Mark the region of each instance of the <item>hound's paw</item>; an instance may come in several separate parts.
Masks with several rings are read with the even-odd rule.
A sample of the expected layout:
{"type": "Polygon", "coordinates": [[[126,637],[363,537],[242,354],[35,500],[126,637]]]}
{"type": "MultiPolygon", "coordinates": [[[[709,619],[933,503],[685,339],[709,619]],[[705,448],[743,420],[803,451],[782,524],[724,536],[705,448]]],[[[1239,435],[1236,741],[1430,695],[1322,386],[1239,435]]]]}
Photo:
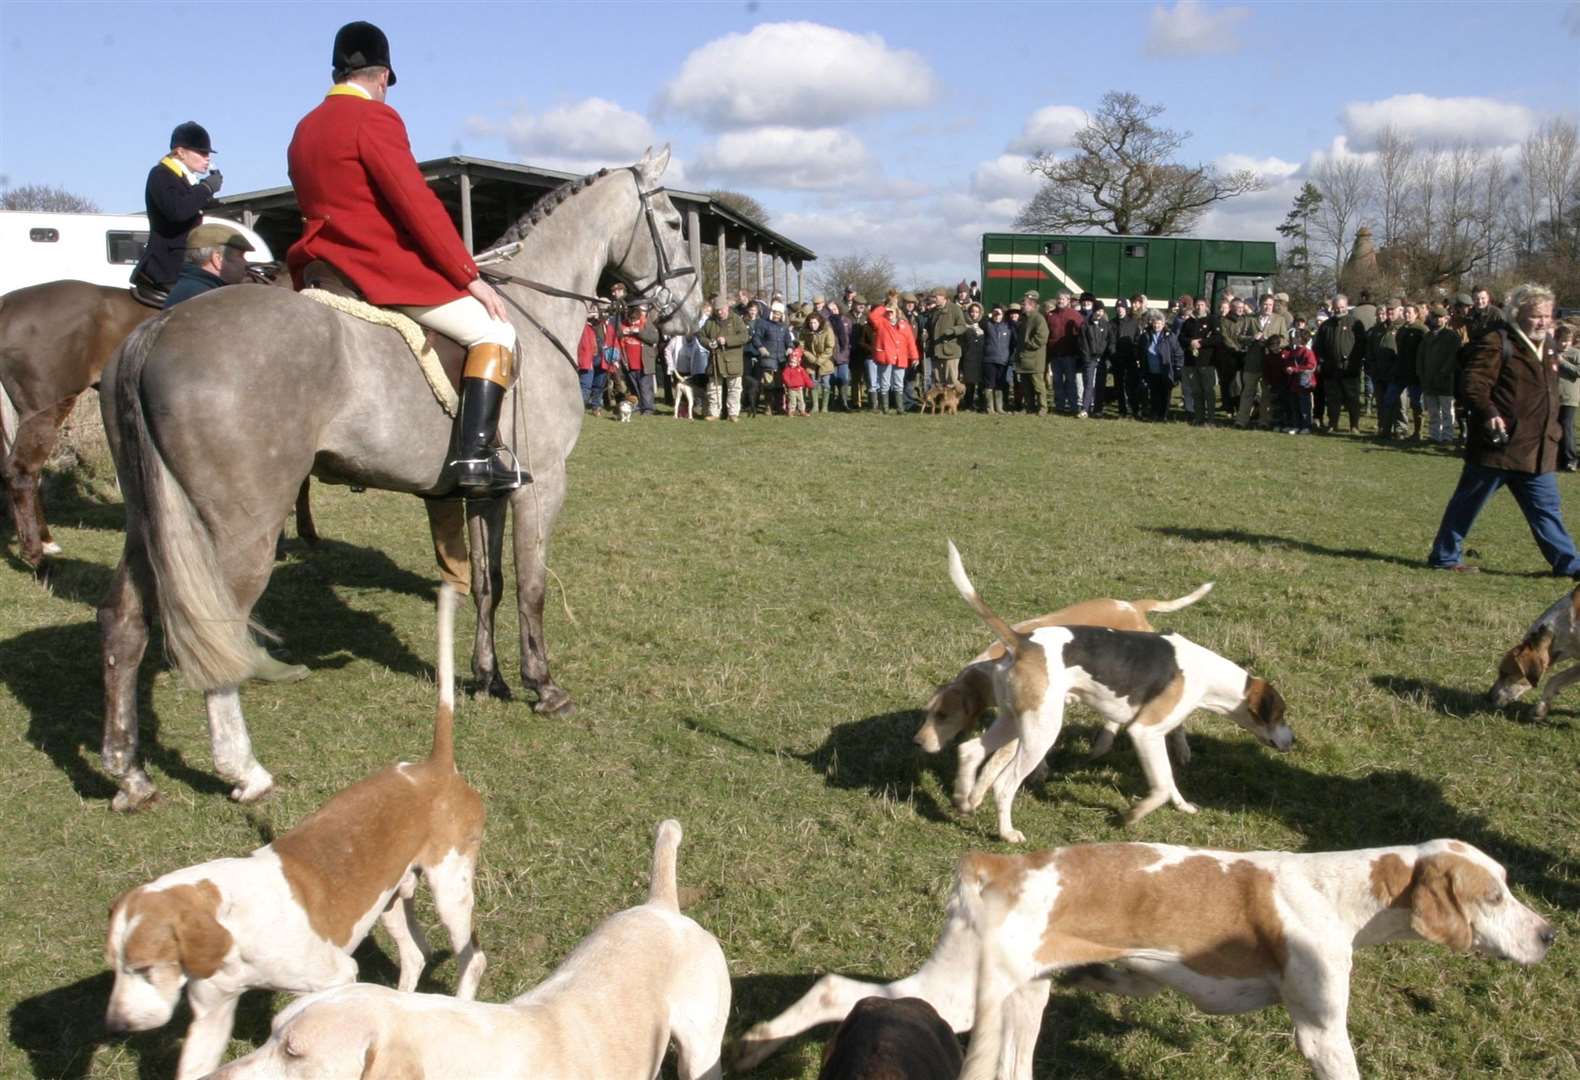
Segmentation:
{"type": "Polygon", "coordinates": [[[1012,844],[1022,844],[1026,842],[1026,836],[1020,831],[1015,829],[1011,829],[1006,831],[1001,831],[1000,837],[1004,842],[1012,844]]]}
{"type": "Polygon", "coordinates": [[[1198,813],[1198,807],[1188,802],[1180,802],[1175,805],[1180,811],[1187,814],[1194,815],[1198,813]]]}
{"type": "Polygon", "coordinates": [[[63,548],[56,542],[52,540],[43,543],[41,547],[42,553],[47,556],[58,556],[63,554],[63,548]]]}
{"type": "Polygon", "coordinates": [[[1542,700],[1536,703],[1533,714],[1535,719],[1542,720],[1547,717],[1549,710],[1549,702],[1542,700]]]}

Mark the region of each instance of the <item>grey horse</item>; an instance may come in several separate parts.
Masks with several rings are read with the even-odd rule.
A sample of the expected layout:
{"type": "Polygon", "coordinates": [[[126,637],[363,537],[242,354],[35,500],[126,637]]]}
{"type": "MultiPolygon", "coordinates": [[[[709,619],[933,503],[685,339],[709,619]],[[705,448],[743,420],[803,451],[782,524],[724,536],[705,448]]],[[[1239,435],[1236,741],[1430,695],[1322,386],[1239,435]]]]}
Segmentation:
{"type": "MultiPolygon", "coordinates": [[[[114,808],[134,810],[158,795],[138,759],[136,681],[155,609],[161,620],[168,652],[188,682],[205,692],[215,770],[234,786],[230,797],[245,803],[268,793],[274,780],[254,757],[237,689],[248,676],[278,666],[259,645],[251,611],[269,581],[277,535],[305,476],[421,495],[440,493],[452,425],[395,332],[357,320],[281,289],[225,289],[185,302],[138,328],[111,359],[101,383],[103,413],[128,513],[124,552],[99,611],[105,700],[103,767],[119,783],[114,808]]],[[[574,351],[586,319],[583,302],[502,283],[522,346],[521,372],[503,407],[500,434],[532,479],[509,498],[467,505],[478,623],[473,670],[495,692],[503,688],[494,647],[493,620],[503,587],[502,556],[506,502],[515,513],[513,539],[522,644],[522,674],[540,712],[564,712],[571,698],[551,679],[542,628],[548,534],[567,493],[565,462],[578,437],[583,413],[576,370],[548,336],[574,351]]],[[[606,269],[660,299],[663,330],[681,334],[697,324],[700,283],[693,268],[673,272],[685,251],[680,215],[657,183],[670,157],[668,147],[628,168],[601,172],[553,192],[504,235],[520,249],[489,270],[591,296],[606,269]]]]}

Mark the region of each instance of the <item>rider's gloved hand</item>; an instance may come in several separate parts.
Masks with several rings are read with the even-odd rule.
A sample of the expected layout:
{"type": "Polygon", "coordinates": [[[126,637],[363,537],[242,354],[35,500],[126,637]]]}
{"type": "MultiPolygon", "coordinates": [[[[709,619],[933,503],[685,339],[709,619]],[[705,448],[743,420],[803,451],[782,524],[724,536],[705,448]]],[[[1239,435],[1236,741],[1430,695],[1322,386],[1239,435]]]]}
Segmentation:
{"type": "Polygon", "coordinates": [[[206,175],[199,183],[209,188],[211,194],[217,195],[221,189],[223,182],[223,177],[221,172],[217,168],[209,171],[206,175]]]}

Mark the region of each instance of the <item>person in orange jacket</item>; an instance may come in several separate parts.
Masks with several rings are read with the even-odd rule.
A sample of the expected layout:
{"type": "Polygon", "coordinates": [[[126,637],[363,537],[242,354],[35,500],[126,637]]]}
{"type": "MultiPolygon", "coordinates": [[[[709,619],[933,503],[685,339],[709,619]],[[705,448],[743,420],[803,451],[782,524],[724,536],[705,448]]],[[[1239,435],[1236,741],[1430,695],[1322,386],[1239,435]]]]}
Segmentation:
{"type": "Polygon", "coordinates": [[[400,115],[384,101],[396,81],[386,35],[371,23],[357,21],[343,26],[335,36],[332,54],[333,86],[324,100],[298,123],[288,150],[288,169],[304,221],[303,236],[288,249],[287,261],[298,289],[311,263],[325,262],[375,305],[396,308],[468,348],[450,460],[460,491],[470,497],[491,497],[516,488],[521,480],[516,466],[502,460],[495,444],[501,403],[512,376],[516,335],[499,294],[481,276],[448,214],[420,174],[400,115]]]}

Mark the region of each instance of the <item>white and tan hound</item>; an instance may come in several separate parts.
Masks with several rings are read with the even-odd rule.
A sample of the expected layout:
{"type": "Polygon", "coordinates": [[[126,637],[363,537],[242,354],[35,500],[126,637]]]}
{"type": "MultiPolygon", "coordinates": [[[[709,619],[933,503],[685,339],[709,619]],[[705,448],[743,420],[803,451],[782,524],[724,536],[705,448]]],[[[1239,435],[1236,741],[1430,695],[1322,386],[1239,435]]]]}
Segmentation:
{"type": "MultiPolygon", "coordinates": [[[[974,732],[994,705],[992,665],[1006,654],[1003,645],[996,641],[974,657],[954,678],[937,689],[925,707],[923,722],[913,739],[926,753],[937,753],[961,732],[974,732]]],[[[1211,592],[1214,583],[1207,582],[1188,595],[1171,600],[1140,599],[1133,601],[1104,598],[1083,601],[1013,625],[1015,631],[1026,636],[1043,627],[1081,625],[1150,632],[1156,630],[1147,618],[1148,614],[1173,612],[1193,604],[1211,592]]],[[[1105,723],[1094,741],[1089,760],[1100,758],[1110,750],[1120,725],[1105,723]]],[[[1182,727],[1169,735],[1168,744],[1177,764],[1186,765],[1191,757],[1182,727]]],[[[976,750],[962,745],[961,756],[971,756],[976,750]]],[[[1014,747],[1006,746],[998,752],[1007,759],[1014,747]]]]}
{"type": "Polygon", "coordinates": [[[229,1040],[239,996],[250,988],[302,993],[353,983],[358,971],[351,954],[380,920],[399,947],[401,991],[413,991],[430,952],[415,918],[412,898],[418,873],[425,877],[457,958],[457,998],[472,999],[487,962],[472,933],[473,878],[485,821],[481,798],[456,772],[453,754],[453,587],[442,586],[438,597],[438,702],[431,755],[422,763],[394,765],[342,791],[295,828],[244,858],[220,859],[176,871],[121,895],[111,907],[105,959],[115,976],[104,1023],[112,1031],[144,1031],[168,1023],[184,988],[193,1017],[180,1058],[176,1080],[205,1076],[219,1064],[229,1040]]]}
{"type": "Polygon", "coordinates": [[[680,1080],[703,1080],[720,1077],[720,1055],[731,995],[727,962],[714,936],[679,911],[675,867],[682,828],[672,819],[659,825],[647,903],[608,917],[539,986],[505,1004],[483,1004],[424,994],[401,994],[380,986],[357,984],[299,999],[277,1016],[268,1043],[216,1073],[213,1080],[301,1080],[344,1077],[371,1080],[529,1077],[541,1080],[657,1080],[669,1044],[675,1044],[680,1080]]]}
{"type": "Polygon", "coordinates": [[[1173,988],[1210,1014],[1241,1013],[1283,1003],[1294,1024],[1296,1045],[1321,1080],[1358,1080],[1360,1075],[1346,1025],[1354,948],[1414,938],[1528,965],[1542,961],[1555,937],[1554,927],[1511,894],[1502,865],[1459,840],[1437,840],[1425,844],[1330,853],[1230,852],[1145,844],[1103,844],[1071,847],[1022,856],[968,855],[956,875],[979,947],[974,1034],[961,1080],[989,1080],[1000,1073],[1004,1043],[1033,1044],[1039,1014],[1026,1009],[1028,987],[1055,978],[1064,986],[1139,997],[1173,988]]]}
{"type": "Polygon", "coordinates": [[[883,986],[828,974],[782,1014],[749,1030],[740,1041],[736,1070],[751,1069],[804,1030],[841,1020],[861,999],[915,997],[929,1002],[956,1033],[973,1032],[965,1076],[1031,1080],[1033,1052],[1053,980],[1065,987],[1135,996],[1175,988],[1208,1013],[1246,1012],[1283,1002],[1295,1022],[1298,1045],[1320,1078],[1358,1077],[1346,1029],[1352,949],[1395,940],[1421,939],[1527,964],[1541,960],[1554,938],[1553,927],[1510,894],[1502,867],[1469,844],[1441,839],[1422,845],[1310,854],[1275,852],[1236,853],[1147,844],[1086,845],[1015,856],[967,855],[959,865],[941,933],[930,957],[917,973],[883,986]]]}
{"type": "Polygon", "coordinates": [[[1270,683],[1179,635],[1123,631],[1085,626],[1048,626],[1027,634],[1017,633],[987,606],[970,583],[953,542],[948,544],[950,575],[961,595],[1005,645],[1006,655],[991,666],[998,716],[973,754],[962,754],[960,775],[956,777],[956,806],[963,812],[975,811],[991,788],[997,805],[999,836],[1011,844],[1026,838],[1012,826],[1011,811],[1015,794],[1054,744],[1060,732],[1067,695],[1094,709],[1105,721],[1124,727],[1134,744],[1151,790],[1125,817],[1132,825],[1168,801],[1188,814],[1197,812],[1175,786],[1165,739],[1197,708],[1228,715],[1263,743],[1283,752],[1293,747],[1295,737],[1284,720],[1284,701],[1270,683]],[[1018,744],[1008,764],[996,771],[981,766],[1014,739],[1018,744]]]}
{"type": "MultiPolygon", "coordinates": [[[[1580,659],[1580,585],[1553,603],[1530,628],[1522,641],[1510,648],[1500,660],[1497,680],[1488,692],[1488,698],[1493,705],[1500,707],[1510,704],[1529,690],[1535,688],[1558,662],[1580,659]]],[[[1564,689],[1580,679],[1580,664],[1574,664],[1549,678],[1534,712],[1538,719],[1546,717],[1553,699],[1564,689]]]]}

